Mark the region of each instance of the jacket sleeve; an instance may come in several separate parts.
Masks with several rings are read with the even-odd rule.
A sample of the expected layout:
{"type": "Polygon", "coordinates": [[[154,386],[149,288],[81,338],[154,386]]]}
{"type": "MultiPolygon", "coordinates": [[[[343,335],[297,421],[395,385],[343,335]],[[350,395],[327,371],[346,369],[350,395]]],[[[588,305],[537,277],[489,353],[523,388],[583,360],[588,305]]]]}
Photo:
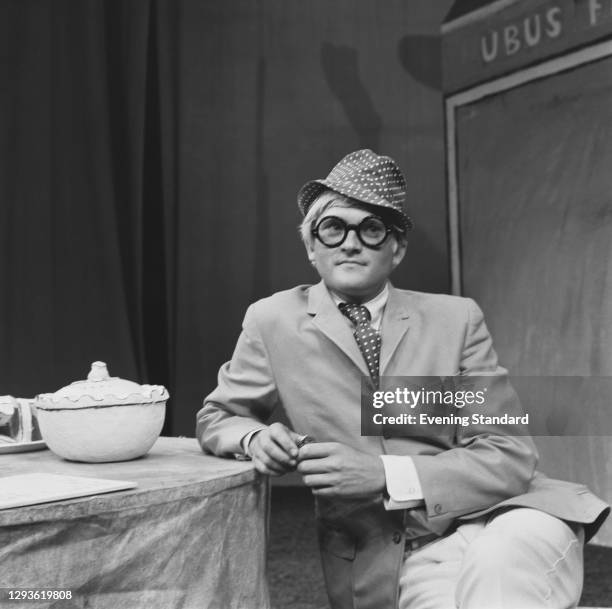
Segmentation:
{"type": "Polygon", "coordinates": [[[245,315],[241,332],[231,359],[220,368],[217,387],[205,398],[203,407],[198,413],[196,419],[196,436],[203,450],[221,456],[231,456],[243,453],[241,442],[242,438],[249,433],[267,427],[263,422],[267,419],[277,404],[278,395],[267,352],[255,320],[255,314],[252,305],[245,315]]]}
{"type": "MultiPolygon", "coordinates": [[[[490,507],[501,501],[525,492],[534,474],[538,458],[536,448],[526,430],[519,425],[514,426],[479,423],[457,428],[455,447],[435,455],[416,455],[413,459],[422,488],[427,514],[429,519],[456,517],[490,507]]],[[[474,382],[485,379],[488,393],[485,405],[481,407],[466,408],[462,415],[478,413],[488,416],[510,415],[519,417],[522,413],[522,407],[508,380],[506,370],[499,366],[482,312],[473,300],[467,298],[468,316],[460,368],[461,379],[471,376],[481,377],[474,382]]]]}

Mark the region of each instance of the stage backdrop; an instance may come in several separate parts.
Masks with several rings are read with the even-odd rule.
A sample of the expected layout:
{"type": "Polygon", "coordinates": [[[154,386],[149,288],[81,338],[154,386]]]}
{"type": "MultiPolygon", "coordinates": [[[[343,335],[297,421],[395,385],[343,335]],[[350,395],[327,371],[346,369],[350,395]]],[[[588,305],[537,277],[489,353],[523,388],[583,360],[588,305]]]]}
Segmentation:
{"type": "Polygon", "coordinates": [[[447,292],[448,282],[439,24],[451,2],[391,0],[385,2],[276,0],[136,0],[128,2],[93,0],[6,0],[0,4],[0,45],[2,94],[0,98],[0,392],[28,398],[85,376],[93,360],[106,360],[113,375],[167,385],[172,396],[165,433],[192,435],[201,399],[215,386],[218,367],[230,357],[247,305],[271,292],[316,280],[297,235],[296,192],[306,180],[324,175],[347,152],[367,146],[395,157],[407,174],[409,206],[417,224],[406,260],[394,278],[400,287],[447,292]]]}

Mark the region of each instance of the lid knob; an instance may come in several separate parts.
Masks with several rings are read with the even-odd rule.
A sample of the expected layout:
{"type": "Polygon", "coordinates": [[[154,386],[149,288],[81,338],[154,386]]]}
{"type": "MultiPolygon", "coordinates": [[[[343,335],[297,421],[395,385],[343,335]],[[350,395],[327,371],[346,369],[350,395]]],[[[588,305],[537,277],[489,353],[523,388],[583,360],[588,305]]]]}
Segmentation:
{"type": "Polygon", "coordinates": [[[97,361],[92,363],[90,371],[87,378],[90,381],[101,381],[110,379],[108,372],[106,362],[97,361]]]}

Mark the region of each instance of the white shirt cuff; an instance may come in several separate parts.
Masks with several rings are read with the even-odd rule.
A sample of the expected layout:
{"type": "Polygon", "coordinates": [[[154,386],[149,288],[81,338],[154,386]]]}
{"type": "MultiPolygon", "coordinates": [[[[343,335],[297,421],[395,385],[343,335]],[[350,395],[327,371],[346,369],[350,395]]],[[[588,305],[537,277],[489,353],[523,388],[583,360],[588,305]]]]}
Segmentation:
{"type": "Polygon", "coordinates": [[[385,472],[386,485],[388,496],[384,500],[384,506],[386,510],[403,509],[409,509],[422,505],[424,498],[418,474],[412,458],[408,456],[388,455],[381,455],[385,472]]]}
{"type": "Polygon", "coordinates": [[[251,440],[254,435],[261,431],[264,428],[260,428],[250,432],[245,435],[241,440],[241,446],[245,456],[251,458],[252,456],[249,449],[249,445],[251,440]]]}

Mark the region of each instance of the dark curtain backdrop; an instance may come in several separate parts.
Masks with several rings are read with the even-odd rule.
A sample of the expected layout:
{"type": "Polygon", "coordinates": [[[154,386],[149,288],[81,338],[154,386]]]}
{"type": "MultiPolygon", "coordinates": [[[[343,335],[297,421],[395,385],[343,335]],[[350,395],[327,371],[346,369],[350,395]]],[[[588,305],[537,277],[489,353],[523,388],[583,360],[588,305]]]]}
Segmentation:
{"type": "Polygon", "coordinates": [[[324,176],[338,159],[351,150],[367,146],[394,156],[408,173],[410,210],[418,221],[407,260],[394,278],[399,286],[442,292],[448,288],[440,68],[439,24],[451,2],[393,0],[375,4],[359,1],[237,0],[0,0],[1,67],[0,132],[0,393],[28,398],[85,377],[93,360],[106,360],[112,375],[168,386],[172,396],[165,433],[192,435],[201,398],[214,387],[218,366],[230,357],[247,304],[271,292],[316,280],[297,236],[295,194],[305,180],[324,176]]]}
{"type": "Polygon", "coordinates": [[[2,242],[0,316],[0,391],[20,396],[55,390],[69,381],[84,378],[91,360],[105,360],[113,375],[171,385],[172,289],[170,267],[174,263],[175,155],[174,135],[175,19],[172,2],[159,5],[152,1],[124,2],[24,1],[2,2],[0,15],[3,77],[0,119],[2,127],[0,230],[2,242]]]}

